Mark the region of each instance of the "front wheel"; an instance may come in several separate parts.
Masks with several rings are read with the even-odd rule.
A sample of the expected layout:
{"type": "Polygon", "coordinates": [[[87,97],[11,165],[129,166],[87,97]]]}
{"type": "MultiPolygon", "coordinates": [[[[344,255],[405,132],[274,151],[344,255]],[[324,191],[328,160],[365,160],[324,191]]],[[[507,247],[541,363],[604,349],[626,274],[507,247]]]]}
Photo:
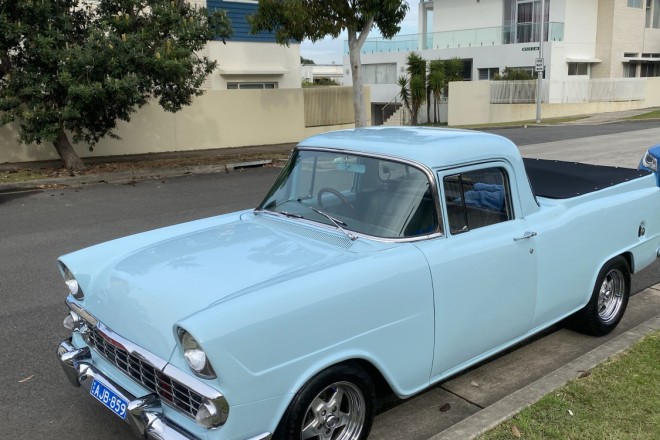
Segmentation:
{"type": "Polygon", "coordinates": [[[312,379],[297,393],[286,412],[273,438],[275,440],[366,440],[373,423],[375,392],[372,380],[364,370],[350,365],[340,365],[325,370],[312,379]]]}
{"type": "Polygon", "coordinates": [[[611,332],[618,324],[623,316],[626,309],[630,293],[630,269],[627,261],[622,257],[616,257],[604,265],[599,274],[589,303],[580,311],[576,315],[574,321],[578,330],[596,336],[602,336],[611,332]]]}

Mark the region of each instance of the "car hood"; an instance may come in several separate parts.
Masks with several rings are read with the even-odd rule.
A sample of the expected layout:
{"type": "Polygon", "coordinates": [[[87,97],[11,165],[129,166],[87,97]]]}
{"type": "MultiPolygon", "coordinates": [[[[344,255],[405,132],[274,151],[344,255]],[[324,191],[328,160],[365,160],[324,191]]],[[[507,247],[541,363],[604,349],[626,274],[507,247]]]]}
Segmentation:
{"type": "MultiPolygon", "coordinates": [[[[313,239],[320,233],[301,235],[291,228],[291,221],[275,219],[244,212],[184,224],[123,238],[84,249],[59,258],[76,276],[85,295],[82,306],[118,334],[164,359],[168,359],[175,345],[173,324],[231,295],[239,295],[266,283],[323,267],[327,267],[352,255],[346,246],[336,245],[344,243],[344,237],[327,232],[320,234],[333,235],[333,240],[313,239]]],[[[304,226],[296,226],[301,230],[311,228],[304,226]]]]}

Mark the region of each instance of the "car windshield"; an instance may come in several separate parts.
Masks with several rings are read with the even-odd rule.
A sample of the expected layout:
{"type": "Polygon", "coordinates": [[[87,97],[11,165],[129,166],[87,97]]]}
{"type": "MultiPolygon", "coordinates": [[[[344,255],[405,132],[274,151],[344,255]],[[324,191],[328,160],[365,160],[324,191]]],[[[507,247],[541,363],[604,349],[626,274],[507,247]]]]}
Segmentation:
{"type": "Polygon", "coordinates": [[[384,238],[399,238],[416,237],[438,232],[438,217],[429,179],[425,173],[413,165],[396,161],[337,152],[296,150],[258,210],[324,223],[344,230],[384,238]]]}

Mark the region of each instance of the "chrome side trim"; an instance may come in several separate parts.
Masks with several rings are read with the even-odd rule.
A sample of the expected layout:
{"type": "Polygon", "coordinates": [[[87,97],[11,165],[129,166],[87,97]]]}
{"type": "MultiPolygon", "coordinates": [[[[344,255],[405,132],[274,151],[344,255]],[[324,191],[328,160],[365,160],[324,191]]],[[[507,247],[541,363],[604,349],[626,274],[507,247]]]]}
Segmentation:
{"type": "Polygon", "coordinates": [[[91,389],[92,383],[96,380],[111,390],[128,403],[127,411],[125,420],[132,428],[137,437],[155,440],[199,440],[199,438],[165,417],[162,411],[162,407],[159,398],[152,394],[137,398],[107,377],[90,363],[89,348],[75,349],[69,339],[62,341],[57,350],[58,359],[66,375],[75,386],[81,386],[88,391],[91,389]]]}
{"type": "Polygon", "coordinates": [[[246,440],[269,440],[271,437],[271,433],[265,433],[251,438],[246,440]]]}

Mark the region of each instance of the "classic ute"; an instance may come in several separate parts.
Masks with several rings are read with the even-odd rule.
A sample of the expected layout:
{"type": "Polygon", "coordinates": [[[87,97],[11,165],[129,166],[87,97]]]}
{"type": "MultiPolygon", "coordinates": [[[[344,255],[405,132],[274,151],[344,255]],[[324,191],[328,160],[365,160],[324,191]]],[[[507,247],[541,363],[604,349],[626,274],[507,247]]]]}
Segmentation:
{"type": "Polygon", "coordinates": [[[620,322],[628,301],[632,274],[653,263],[660,254],[660,145],[647,151],[638,170],[541,160],[523,160],[516,146],[502,137],[478,132],[417,128],[369,128],[326,133],[302,141],[259,207],[125,237],[62,256],[58,263],[69,291],[65,327],[73,332],[56,351],[70,383],[82,387],[143,437],[158,439],[198,439],[237,440],[277,439],[358,440],[367,438],[373,421],[376,396],[392,392],[405,399],[567,317],[581,331],[596,335],[607,334],[620,322]]]}

